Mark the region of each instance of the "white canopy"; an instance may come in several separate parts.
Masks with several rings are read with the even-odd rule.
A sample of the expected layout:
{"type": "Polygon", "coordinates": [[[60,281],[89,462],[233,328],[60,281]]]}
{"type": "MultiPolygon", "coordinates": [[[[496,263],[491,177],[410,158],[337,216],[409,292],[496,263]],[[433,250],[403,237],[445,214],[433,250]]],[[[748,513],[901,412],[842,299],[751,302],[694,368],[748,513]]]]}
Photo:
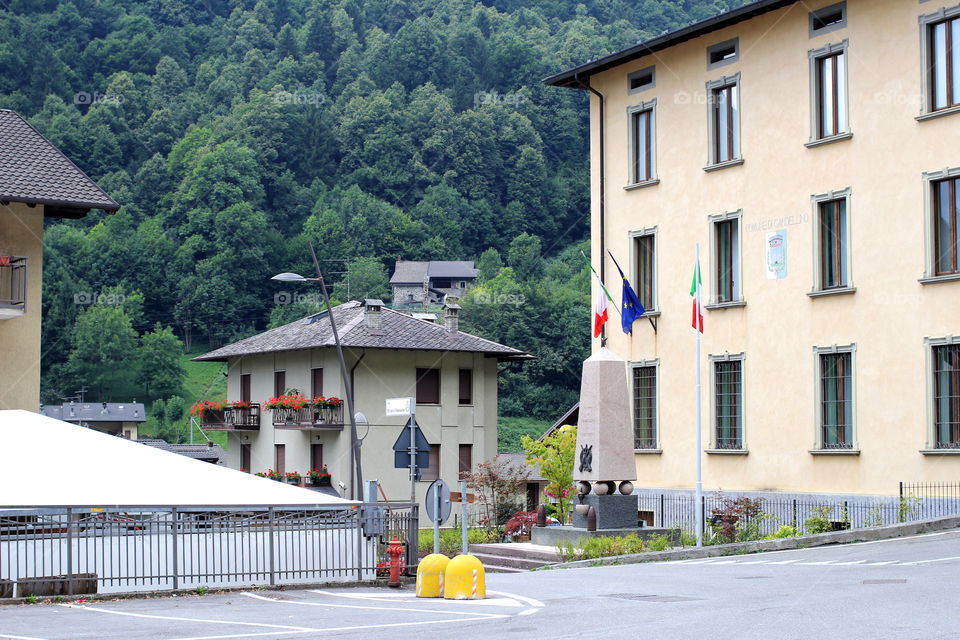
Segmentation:
{"type": "Polygon", "coordinates": [[[246,506],[259,505],[282,506],[316,506],[357,504],[351,501],[274,481],[176,454],[23,410],[0,410],[0,507],[74,506],[246,506]]]}

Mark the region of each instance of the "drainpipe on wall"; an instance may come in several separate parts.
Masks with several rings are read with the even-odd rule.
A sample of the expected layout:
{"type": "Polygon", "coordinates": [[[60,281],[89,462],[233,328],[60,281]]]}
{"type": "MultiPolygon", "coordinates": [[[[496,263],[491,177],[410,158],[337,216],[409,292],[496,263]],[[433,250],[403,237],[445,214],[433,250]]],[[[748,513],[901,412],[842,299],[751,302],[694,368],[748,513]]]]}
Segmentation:
{"type": "MultiPolygon", "coordinates": [[[[606,252],[605,245],[605,144],[604,140],[605,104],[604,96],[591,86],[580,79],[578,74],[574,74],[575,82],[598,97],[599,101],[599,137],[600,171],[599,183],[600,199],[599,203],[600,249],[600,279],[605,282],[605,256],[606,252]]],[[[606,324],[601,329],[601,346],[605,346],[607,340],[606,333],[606,324]]]]}

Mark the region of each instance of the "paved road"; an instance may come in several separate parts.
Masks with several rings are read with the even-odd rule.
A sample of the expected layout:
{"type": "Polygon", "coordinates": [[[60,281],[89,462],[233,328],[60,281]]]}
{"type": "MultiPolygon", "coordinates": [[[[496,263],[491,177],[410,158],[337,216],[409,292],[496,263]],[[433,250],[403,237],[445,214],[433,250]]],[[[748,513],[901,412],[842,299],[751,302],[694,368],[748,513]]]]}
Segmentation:
{"type": "Polygon", "coordinates": [[[231,640],[235,638],[430,638],[455,633],[457,640],[504,638],[780,638],[875,638],[960,639],[960,532],[953,531],[888,541],[702,560],[487,575],[488,600],[465,602],[413,598],[412,589],[341,588],[316,590],[232,592],[228,594],[60,605],[0,606],[0,638],[71,639],[231,640]]]}

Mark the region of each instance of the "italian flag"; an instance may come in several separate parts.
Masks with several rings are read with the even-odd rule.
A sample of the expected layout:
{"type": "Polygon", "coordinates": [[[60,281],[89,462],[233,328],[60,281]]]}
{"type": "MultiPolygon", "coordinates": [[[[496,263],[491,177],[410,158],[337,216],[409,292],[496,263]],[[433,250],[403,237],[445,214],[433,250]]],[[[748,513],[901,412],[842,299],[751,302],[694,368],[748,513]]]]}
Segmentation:
{"type": "Polygon", "coordinates": [[[692,327],[699,330],[700,333],[703,333],[703,316],[702,293],[702,282],[699,264],[699,260],[697,259],[691,287],[690,294],[693,298],[692,313],[692,327]]]}
{"type": "Polygon", "coordinates": [[[598,295],[595,311],[594,326],[594,338],[599,337],[604,323],[608,320],[607,305],[608,300],[612,302],[610,295],[604,286],[598,275],[594,272],[599,286],[598,295]]]}

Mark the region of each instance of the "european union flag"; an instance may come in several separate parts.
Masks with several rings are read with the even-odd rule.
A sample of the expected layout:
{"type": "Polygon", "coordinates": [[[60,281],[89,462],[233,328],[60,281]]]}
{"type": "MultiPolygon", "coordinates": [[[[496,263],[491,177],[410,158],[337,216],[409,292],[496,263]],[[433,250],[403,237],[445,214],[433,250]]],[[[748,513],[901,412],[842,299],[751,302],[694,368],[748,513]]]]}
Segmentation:
{"type": "Polygon", "coordinates": [[[608,251],[623,280],[622,295],[622,315],[621,313],[622,326],[624,333],[630,333],[632,329],[632,324],[646,312],[638,297],[628,281],[619,265],[611,253],[608,251]]]}

